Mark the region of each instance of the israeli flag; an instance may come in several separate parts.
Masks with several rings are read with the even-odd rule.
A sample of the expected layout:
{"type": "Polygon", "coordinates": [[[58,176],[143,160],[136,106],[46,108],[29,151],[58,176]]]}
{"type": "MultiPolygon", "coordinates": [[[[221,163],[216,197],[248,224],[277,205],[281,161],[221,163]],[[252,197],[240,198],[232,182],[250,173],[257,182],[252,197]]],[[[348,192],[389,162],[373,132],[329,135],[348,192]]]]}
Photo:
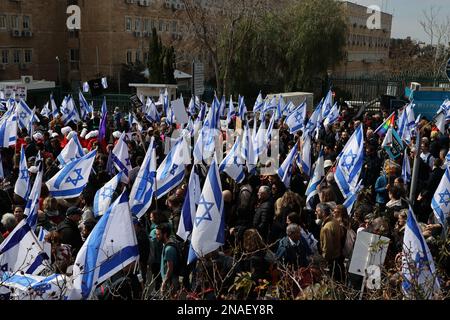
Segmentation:
{"type": "Polygon", "coordinates": [[[364,145],[363,128],[361,124],[353,134],[345,146],[340,155],[335,174],[336,181],[344,197],[347,198],[350,194],[352,189],[355,189],[362,169],[364,153],[364,145]]]}
{"type": "Polygon", "coordinates": [[[18,124],[21,129],[25,128],[25,129],[29,130],[29,124],[33,116],[33,115],[32,111],[22,98],[17,105],[16,110],[17,114],[18,124]]]}
{"type": "Polygon", "coordinates": [[[398,133],[402,140],[403,139],[408,145],[411,141],[411,135],[412,137],[411,131],[414,129],[415,125],[415,118],[413,109],[414,105],[411,103],[407,105],[399,118],[398,125],[398,133]]]}
{"type": "Polygon", "coordinates": [[[230,96],[229,104],[228,107],[227,120],[227,124],[230,124],[233,118],[236,114],[236,112],[233,103],[232,96],[230,96]]]}
{"type": "Polygon", "coordinates": [[[131,190],[129,203],[132,214],[138,218],[142,217],[151,205],[153,199],[153,195],[156,188],[155,184],[156,182],[156,153],[154,145],[154,137],[152,137],[150,144],[143,162],[141,166],[131,190]]]}
{"type": "Polygon", "coordinates": [[[0,275],[4,272],[19,273],[23,272],[27,274],[38,274],[44,270],[49,265],[48,260],[49,258],[40,245],[38,240],[32,229],[27,223],[26,219],[22,219],[14,229],[0,245],[0,275]]]}
{"type": "Polygon", "coordinates": [[[107,78],[105,77],[104,76],[101,80],[102,85],[103,89],[107,89],[108,87],[107,78]]]}
{"type": "Polygon", "coordinates": [[[155,192],[156,197],[159,199],[165,195],[180,184],[183,180],[185,175],[185,165],[190,163],[190,151],[189,146],[185,137],[180,137],[173,148],[171,149],[169,153],[160,165],[157,170],[156,178],[157,180],[157,189],[155,192]]]}
{"type": "Polygon", "coordinates": [[[309,118],[305,128],[305,134],[312,135],[312,134],[320,123],[321,123],[322,119],[322,109],[323,99],[316,107],[316,108],[310,118],[309,118]]]}
{"type": "Polygon", "coordinates": [[[445,173],[442,178],[438,187],[432,199],[431,206],[438,222],[445,228],[446,224],[446,219],[450,211],[450,168],[447,166],[445,173]]]}
{"type": "Polygon", "coordinates": [[[141,132],[143,131],[143,127],[142,126],[137,120],[133,113],[129,113],[129,125],[131,130],[133,124],[136,124],[137,126],[138,131],[141,132]]]}
{"type": "Polygon", "coordinates": [[[270,101],[265,103],[265,105],[263,109],[263,112],[266,113],[269,111],[274,111],[276,110],[278,105],[276,101],[276,96],[273,96],[271,100],[270,101]]]}
{"type": "Polygon", "coordinates": [[[307,209],[312,210],[313,210],[312,205],[313,201],[312,201],[314,196],[318,195],[318,188],[325,174],[324,169],[324,160],[323,149],[321,149],[319,156],[316,162],[312,179],[310,180],[305,194],[306,196],[306,205],[307,209]]]}
{"type": "Polygon", "coordinates": [[[127,184],[128,180],[128,174],[132,167],[130,161],[127,143],[126,145],[125,138],[126,134],[127,133],[123,132],[117,142],[112,151],[112,156],[114,165],[119,172],[123,171],[124,175],[122,177],[122,181],[127,184]]]}
{"type": "Polygon", "coordinates": [[[113,199],[114,193],[118,186],[121,179],[122,172],[120,172],[115,176],[101,188],[97,191],[94,198],[93,211],[95,217],[99,217],[103,215],[109,207],[113,199]]]}
{"type": "Polygon", "coordinates": [[[435,119],[434,119],[436,127],[438,128],[441,133],[445,135],[446,133],[446,116],[445,112],[441,112],[439,113],[438,113],[435,119]]]}
{"type": "Polygon", "coordinates": [[[50,114],[51,114],[51,110],[49,108],[49,102],[47,102],[43,107],[40,113],[43,116],[49,118],[50,114]]]}
{"type": "Polygon", "coordinates": [[[288,189],[290,188],[290,184],[292,175],[292,167],[294,163],[294,161],[298,151],[298,143],[296,143],[293,147],[280,167],[277,172],[281,180],[288,189]]]}
{"type": "MultiPolygon", "coordinates": [[[[245,160],[247,168],[249,174],[255,173],[256,167],[258,160],[258,155],[254,145],[254,141],[256,136],[255,132],[255,128],[251,131],[247,122],[244,127],[243,138],[242,148],[241,153],[241,157],[245,160]]],[[[239,145],[237,148],[239,149],[239,145]]]]}
{"type": "Polygon", "coordinates": [[[41,195],[41,191],[43,175],[43,166],[42,159],[38,165],[39,170],[34,181],[33,186],[31,190],[25,206],[24,213],[27,217],[26,219],[28,224],[34,232],[36,229],[38,218],[39,200],[41,195]]]}
{"type": "Polygon", "coordinates": [[[245,120],[245,116],[247,112],[247,108],[244,101],[244,97],[239,96],[238,101],[238,112],[237,116],[242,120],[245,120]]]}
{"type": "Polygon", "coordinates": [[[276,119],[276,117],[275,113],[274,113],[271,119],[267,128],[265,139],[266,148],[271,141],[272,135],[272,133],[276,119]]]}
{"type": "Polygon", "coordinates": [[[265,123],[264,118],[261,122],[255,137],[254,142],[254,148],[256,153],[258,157],[267,149],[267,144],[265,140],[266,131],[265,127],[265,123]]]}
{"type": "Polygon", "coordinates": [[[62,118],[61,118],[65,125],[66,125],[70,122],[72,122],[77,123],[81,121],[73,99],[70,95],[64,99],[64,100],[61,107],[62,118]]]}
{"type": "Polygon", "coordinates": [[[356,201],[358,197],[358,195],[363,188],[362,181],[364,180],[360,180],[358,184],[356,185],[355,189],[352,189],[350,194],[344,202],[343,204],[345,208],[346,208],[349,215],[351,216],[353,206],[356,201]]]}
{"type": "Polygon", "coordinates": [[[276,115],[277,122],[282,117],[285,110],[286,105],[284,99],[282,95],[280,95],[279,98],[276,111],[276,115]]]}
{"type": "Polygon", "coordinates": [[[323,102],[322,107],[321,119],[326,119],[331,111],[333,104],[333,99],[332,92],[333,91],[329,90],[323,102]]]}
{"type": "Polygon", "coordinates": [[[264,106],[264,99],[262,97],[262,93],[260,92],[255,102],[255,104],[253,109],[253,113],[262,111],[262,110],[264,106]]]}
{"type": "Polygon", "coordinates": [[[224,230],[225,223],[224,218],[224,206],[221,183],[216,159],[214,159],[209,169],[207,177],[203,187],[195,217],[193,221],[193,228],[191,240],[191,245],[188,260],[188,264],[192,262],[197,258],[203,257],[209,253],[217,249],[224,244],[225,237],[224,230]]]}
{"type": "Polygon", "coordinates": [[[306,174],[309,178],[311,175],[311,168],[312,170],[311,161],[311,151],[312,147],[311,142],[311,137],[308,135],[304,135],[302,138],[301,151],[298,161],[299,162],[299,166],[302,170],[304,174],[306,174]]]}
{"type": "Polygon", "coordinates": [[[27,161],[24,150],[24,146],[22,144],[21,149],[20,155],[19,170],[19,176],[15,184],[14,193],[21,197],[22,199],[26,199],[28,197],[29,187],[30,178],[27,163],[27,161]]]}
{"type": "Polygon", "coordinates": [[[243,168],[243,161],[240,157],[239,152],[238,153],[240,147],[242,138],[238,136],[235,143],[227,155],[223,160],[219,167],[219,171],[224,172],[231,178],[238,183],[240,183],[245,179],[245,174],[243,168]]]}
{"type": "Polygon", "coordinates": [[[80,107],[81,119],[85,120],[88,114],[89,113],[93,113],[93,109],[91,105],[89,105],[82,92],[80,90],[79,93],[79,97],[80,107]]]}
{"type": "Polygon", "coordinates": [[[0,179],[4,179],[5,177],[3,169],[3,161],[1,156],[1,152],[0,154],[0,179]]]}
{"type": "Polygon", "coordinates": [[[16,144],[17,136],[17,116],[15,112],[14,111],[14,107],[7,111],[3,116],[0,121],[0,148],[7,148],[11,146],[16,144]]]}
{"type": "Polygon", "coordinates": [[[54,176],[50,180],[46,182],[48,188],[51,196],[61,199],[66,198],[73,198],[77,197],[81,194],[87,183],[90,175],[97,151],[94,150],[82,157],[72,161],[65,166],[54,176]]]}
{"type": "Polygon", "coordinates": [[[402,168],[402,173],[401,175],[403,179],[405,184],[408,184],[411,180],[411,172],[410,161],[408,156],[405,152],[403,159],[402,168]]]}
{"type": "Polygon", "coordinates": [[[187,110],[190,116],[192,116],[196,114],[197,110],[195,102],[195,100],[194,96],[192,96],[188,106],[188,110],[187,110]]]}
{"type": "Polygon", "coordinates": [[[219,136],[220,132],[217,128],[209,128],[208,119],[200,130],[199,135],[195,144],[193,153],[194,157],[194,163],[197,164],[202,162],[202,160],[207,161],[212,158],[215,150],[216,142],[216,138],[219,136]]]}
{"type": "Polygon", "coordinates": [[[89,299],[96,286],[109,278],[133,262],[139,260],[139,254],[136,236],[128,203],[128,195],[125,190],[109,208],[101,218],[88,237],[77,255],[73,269],[73,287],[68,296],[69,300],[89,299]]]}
{"type": "Polygon", "coordinates": [[[59,113],[57,106],[53,97],[53,94],[50,94],[50,99],[51,111],[52,109],[51,114],[53,118],[56,118],[59,113]]]}
{"type": "Polygon", "coordinates": [[[306,117],[306,102],[303,102],[297,109],[286,118],[285,122],[288,126],[290,129],[290,134],[294,134],[300,130],[304,129],[304,124],[306,117]]]}
{"type": "Polygon", "coordinates": [[[199,175],[197,172],[197,166],[194,165],[192,168],[189,180],[188,187],[184,201],[181,213],[177,234],[179,237],[186,241],[190,236],[193,229],[193,225],[195,217],[198,204],[200,200],[201,194],[201,188],[199,175]]]}
{"type": "Polygon", "coordinates": [[[328,114],[323,123],[325,127],[329,125],[333,125],[339,119],[340,109],[337,104],[338,103],[335,103],[328,114]]]}
{"type": "Polygon", "coordinates": [[[83,157],[84,155],[83,149],[76,134],[77,133],[72,133],[71,137],[69,141],[59,154],[57,158],[60,164],[60,168],[70,162],[76,159],[83,157]]]}
{"type": "Polygon", "coordinates": [[[11,300],[17,300],[21,301],[26,300],[41,300],[45,301],[50,300],[64,300],[70,286],[70,280],[68,276],[59,274],[53,274],[47,277],[34,275],[5,272],[0,276],[0,283],[4,286],[14,290],[12,290],[11,300]]]}
{"type": "Polygon", "coordinates": [[[224,117],[226,113],[226,98],[223,94],[222,97],[220,101],[219,113],[220,117],[224,117]]]}
{"type": "Polygon", "coordinates": [[[147,99],[144,112],[146,119],[150,122],[159,122],[160,120],[160,115],[154,102],[149,98],[147,98],[147,99]]]}
{"type": "Polygon", "coordinates": [[[439,292],[440,286],[432,256],[412,209],[410,206],[407,221],[404,233],[403,242],[402,274],[403,278],[402,288],[404,294],[407,299],[431,299],[434,294],[439,292]]]}

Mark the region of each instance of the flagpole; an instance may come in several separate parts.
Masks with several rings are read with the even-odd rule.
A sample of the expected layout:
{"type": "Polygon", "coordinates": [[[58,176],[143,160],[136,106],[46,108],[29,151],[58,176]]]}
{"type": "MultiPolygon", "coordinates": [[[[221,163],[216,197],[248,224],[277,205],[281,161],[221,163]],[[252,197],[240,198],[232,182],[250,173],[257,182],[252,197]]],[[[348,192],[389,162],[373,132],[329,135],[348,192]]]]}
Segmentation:
{"type": "Polygon", "coordinates": [[[412,206],[414,205],[415,201],[415,193],[417,185],[420,161],[420,143],[417,143],[420,139],[419,132],[417,129],[417,134],[416,139],[417,139],[416,144],[417,146],[415,155],[414,166],[412,176],[410,192],[409,199],[412,206]]]}

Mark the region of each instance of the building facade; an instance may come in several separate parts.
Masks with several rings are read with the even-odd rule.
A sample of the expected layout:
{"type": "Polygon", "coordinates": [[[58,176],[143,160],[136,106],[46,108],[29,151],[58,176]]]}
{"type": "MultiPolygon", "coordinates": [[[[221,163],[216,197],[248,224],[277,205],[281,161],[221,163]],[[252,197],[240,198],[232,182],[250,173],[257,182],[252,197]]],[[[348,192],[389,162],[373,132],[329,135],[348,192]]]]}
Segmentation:
{"type": "Polygon", "coordinates": [[[381,11],[380,18],[381,25],[369,30],[367,21],[373,14],[371,10],[366,7],[347,1],[341,3],[347,18],[348,27],[348,31],[346,49],[346,56],[344,60],[333,72],[333,76],[340,77],[360,77],[383,73],[389,69],[388,63],[392,24],[392,15],[381,11]]]}

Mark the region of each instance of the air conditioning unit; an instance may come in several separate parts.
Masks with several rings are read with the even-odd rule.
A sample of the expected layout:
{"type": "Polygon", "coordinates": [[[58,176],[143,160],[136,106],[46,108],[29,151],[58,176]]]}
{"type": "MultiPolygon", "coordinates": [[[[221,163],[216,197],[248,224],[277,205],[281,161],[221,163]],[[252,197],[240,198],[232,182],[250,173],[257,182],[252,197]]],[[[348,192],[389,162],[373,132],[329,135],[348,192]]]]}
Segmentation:
{"type": "Polygon", "coordinates": [[[421,85],[420,83],[415,82],[411,82],[410,89],[414,91],[420,91],[421,85]]]}
{"type": "Polygon", "coordinates": [[[25,29],[22,33],[23,36],[26,37],[32,37],[32,31],[26,30],[25,29]]]}
{"type": "Polygon", "coordinates": [[[134,34],[136,37],[142,37],[142,32],[140,31],[135,31],[134,34]]]}
{"type": "Polygon", "coordinates": [[[12,30],[11,31],[11,36],[14,37],[21,37],[21,35],[22,35],[20,30],[18,29],[14,29],[12,30]]]}
{"type": "Polygon", "coordinates": [[[32,82],[33,80],[33,76],[29,75],[25,75],[27,76],[21,76],[22,83],[24,84],[28,84],[32,82]]]}
{"type": "Polygon", "coordinates": [[[0,70],[6,70],[6,64],[0,64],[0,70]]]}

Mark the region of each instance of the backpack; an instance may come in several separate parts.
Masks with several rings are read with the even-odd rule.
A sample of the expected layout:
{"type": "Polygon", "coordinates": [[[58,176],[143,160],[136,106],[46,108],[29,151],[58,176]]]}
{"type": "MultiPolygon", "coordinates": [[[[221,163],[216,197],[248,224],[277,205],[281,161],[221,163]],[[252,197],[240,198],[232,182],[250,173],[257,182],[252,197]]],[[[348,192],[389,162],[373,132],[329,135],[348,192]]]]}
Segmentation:
{"type": "Polygon", "coordinates": [[[179,276],[183,276],[185,273],[187,269],[187,262],[189,250],[189,243],[186,241],[182,241],[175,238],[171,237],[169,241],[166,245],[167,246],[171,246],[175,248],[177,253],[177,262],[174,267],[174,274],[179,276]]]}
{"type": "Polygon", "coordinates": [[[345,240],[342,249],[342,254],[344,258],[352,259],[351,258],[352,254],[357,235],[356,235],[355,231],[351,229],[347,229],[346,232],[345,240]]]}

